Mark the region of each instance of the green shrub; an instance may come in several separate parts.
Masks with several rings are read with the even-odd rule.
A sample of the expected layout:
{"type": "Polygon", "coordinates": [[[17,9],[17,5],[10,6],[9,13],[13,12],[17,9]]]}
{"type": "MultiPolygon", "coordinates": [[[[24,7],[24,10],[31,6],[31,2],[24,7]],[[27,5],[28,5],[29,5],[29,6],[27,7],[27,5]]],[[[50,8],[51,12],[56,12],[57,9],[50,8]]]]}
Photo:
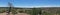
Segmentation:
{"type": "Polygon", "coordinates": [[[4,10],[0,10],[0,14],[1,13],[7,12],[4,10]]]}
{"type": "Polygon", "coordinates": [[[23,13],[23,11],[19,11],[19,13],[23,13]]]}
{"type": "Polygon", "coordinates": [[[31,11],[26,11],[27,14],[31,14],[31,11]]]}

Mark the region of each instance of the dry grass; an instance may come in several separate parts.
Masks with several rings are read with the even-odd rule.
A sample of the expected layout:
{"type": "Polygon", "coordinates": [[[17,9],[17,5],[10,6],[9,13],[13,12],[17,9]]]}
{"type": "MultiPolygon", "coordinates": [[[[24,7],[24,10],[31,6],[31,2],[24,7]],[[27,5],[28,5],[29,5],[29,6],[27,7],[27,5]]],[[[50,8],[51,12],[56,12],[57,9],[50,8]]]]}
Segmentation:
{"type": "MultiPolygon", "coordinates": [[[[22,13],[19,13],[17,14],[14,15],[29,15],[30,14],[22,13]]],[[[0,13],[0,15],[7,15],[7,13],[0,13]]],[[[13,15],[12,13],[9,15],[13,15]]]]}
{"type": "MultiPolygon", "coordinates": [[[[30,15],[31,14],[21,13],[19,13],[17,14],[14,15],[30,15]]],[[[0,15],[7,15],[7,13],[0,13],[0,15]]],[[[9,15],[13,15],[12,13],[9,15]]],[[[54,15],[56,15],[55,13],[54,15]]],[[[58,15],[58,14],[57,13],[57,15],[58,15]]]]}

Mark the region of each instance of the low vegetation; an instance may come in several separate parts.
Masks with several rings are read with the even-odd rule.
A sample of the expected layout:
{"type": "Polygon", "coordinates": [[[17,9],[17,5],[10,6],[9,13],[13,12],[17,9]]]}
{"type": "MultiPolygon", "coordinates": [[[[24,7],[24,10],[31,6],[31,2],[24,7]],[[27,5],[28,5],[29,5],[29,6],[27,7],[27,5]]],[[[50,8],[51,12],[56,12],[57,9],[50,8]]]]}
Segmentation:
{"type": "MultiPolygon", "coordinates": [[[[56,11],[55,9],[57,9],[57,8],[49,8],[49,10],[46,10],[46,8],[43,8],[43,9],[32,8],[32,10],[25,10],[25,12],[24,11],[20,11],[15,9],[15,10],[11,10],[12,14],[17,14],[17,13],[27,13],[27,14],[32,14],[32,15],[35,14],[36,15],[36,14],[39,14],[40,11],[44,10],[41,14],[43,15],[53,15],[57,13],[60,14],[60,8],[58,8],[58,10],[56,11]],[[47,12],[48,11],[48,12],[47,12]]],[[[2,9],[2,8],[0,8],[0,13],[3,13],[6,12],[7,9],[4,8],[2,9]]],[[[31,9],[31,8],[30,8],[31,9]]]]}

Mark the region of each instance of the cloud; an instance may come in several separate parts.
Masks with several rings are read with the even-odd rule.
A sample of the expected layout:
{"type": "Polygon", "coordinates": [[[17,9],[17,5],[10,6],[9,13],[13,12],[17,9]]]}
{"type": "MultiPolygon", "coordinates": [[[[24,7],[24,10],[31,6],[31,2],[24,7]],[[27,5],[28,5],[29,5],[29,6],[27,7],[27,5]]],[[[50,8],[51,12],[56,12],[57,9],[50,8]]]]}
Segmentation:
{"type": "Polygon", "coordinates": [[[14,6],[17,7],[58,7],[60,6],[52,5],[40,5],[42,6],[38,5],[40,6],[14,6]]]}
{"type": "MultiPolygon", "coordinates": [[[[16,7],[60,7],[60,6],[55,6],[48,5],[44,6],[13,6],[16,7]]],[[[1,7],[7,7],[9,6],[1,5],[0,6],[1,7]]]]}

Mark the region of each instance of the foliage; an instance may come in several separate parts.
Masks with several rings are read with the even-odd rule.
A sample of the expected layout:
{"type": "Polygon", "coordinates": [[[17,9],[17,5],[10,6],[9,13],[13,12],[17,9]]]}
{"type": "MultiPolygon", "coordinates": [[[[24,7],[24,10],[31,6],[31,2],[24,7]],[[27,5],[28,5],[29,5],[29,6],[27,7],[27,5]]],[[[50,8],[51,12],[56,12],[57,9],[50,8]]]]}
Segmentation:
{"type": "Polygon", "coordinates": [[[12,14],[17,14],[16,10],[11,10],[12,14]]]}
{"type": "Polygon", "coordinates": [[[40,8],[33,8],[31,12],[31,15],[38,15],[38,14],[40,10],[40,8]]]}
{"type": "Polygon", "coordinates": [[[1,11],[0,9],[0,13],[2,13],[6,12],[3,8],[1,11]]]}
{"type": "Polygon", "coordinates": [[[27,15],[28,14],[31,14],[31,10],[26,10],[27,15]]]}
{"type": "Polygon", "coordinates": [[[42,15],[53,15],[55,14],[50,12],[44,11],[43,10],[42,15]]]}
{"type": "Polygon", "coordinates": [[[0,13],[4,13],[6,11],[1,10],[0,13]]]}
{"type": "Polygon", "coordinates": [[[51,15],[51,13],[45,12],[44,15],[51,15]]]}
{"type": "Polygon", "coordinates": [[[19,11],[19,13],[23,13],[23,11],[19,11]]]}
{"type": "Polygon", "coordinates": [[[59,14],[60,15],[60,10],[56,12],[59,14]]]}

